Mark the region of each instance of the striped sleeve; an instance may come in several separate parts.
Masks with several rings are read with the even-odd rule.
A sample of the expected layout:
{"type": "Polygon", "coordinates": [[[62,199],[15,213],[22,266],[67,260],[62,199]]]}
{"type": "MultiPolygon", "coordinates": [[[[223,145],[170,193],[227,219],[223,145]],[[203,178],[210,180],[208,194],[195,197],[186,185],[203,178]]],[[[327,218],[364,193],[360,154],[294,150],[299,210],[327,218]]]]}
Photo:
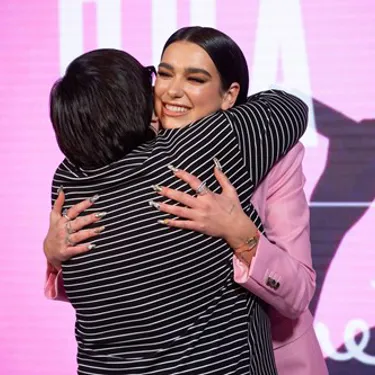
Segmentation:
{"type": "Polygon", "coordinates": [[[271,90],[258,93],[249,97],[247,103],[224,112],[228,118],[233,128],[238,139],[239,145],[246,167],[250,173],[253,183],[257,186],[263,179],[274,165],[297,143],[304,133],[307,127],[308,119],[308,107],[304,102],[295,96],[279,90],[271,90]]]}

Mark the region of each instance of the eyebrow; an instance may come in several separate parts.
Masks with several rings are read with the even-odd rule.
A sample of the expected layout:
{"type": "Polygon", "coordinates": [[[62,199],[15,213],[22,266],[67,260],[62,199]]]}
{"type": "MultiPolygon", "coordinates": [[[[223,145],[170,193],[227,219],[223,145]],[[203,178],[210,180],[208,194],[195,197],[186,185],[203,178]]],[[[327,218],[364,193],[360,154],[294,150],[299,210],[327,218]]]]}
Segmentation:
{"type": "MultiPolygon", "coordinates": [[[[185,69],[186,74],[187,73],[194,74],[203,74],[210,78],[212,78],[211,74],[207,71],[204,69],[197,68],[191,67],[189,67],[185,69]]],[[[165,68],[169,70],[174,71],[174,70],[173,66],[167,63],[163,62],[162,61],[159,65],[159,68],[165,68]]]]}

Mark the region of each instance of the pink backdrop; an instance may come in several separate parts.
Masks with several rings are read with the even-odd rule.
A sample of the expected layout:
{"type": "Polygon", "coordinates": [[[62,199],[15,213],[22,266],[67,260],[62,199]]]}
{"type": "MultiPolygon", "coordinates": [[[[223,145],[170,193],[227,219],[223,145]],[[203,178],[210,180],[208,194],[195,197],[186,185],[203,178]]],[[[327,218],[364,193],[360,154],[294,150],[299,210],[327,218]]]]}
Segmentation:
{"type": "MultiPolygon", "coordinates": [[[[281,85],[302,95],[313,107],[312,96],[341,115],[329,114],[332,125],[340,135],[342,114],[351,119],[347,139],[353,139],[351,134],[359,129],[363,132],[354,148],[360,151],[360,140],[375,136],[374,120],[362,125],[361,119],[375,119],[375,6],[372,0],[299,1],[291,0],[261,2],[245,0],[126,0],[87,1],[71,0],[37,0],[21,1],[1,0],[0,5],[0,167],[2,179],[0,186],[1,228],[0,285],[0,374],[15,375],[21,374],[36,375],[48,374],[69,375],[75,372],[74,314],[69,304],[47,301],[43,296],[45,261],[42,250],[42,242],[47,228],[50,205],[50,181],[55,168],[61,157],[56,145],[48,116],[48,96],[51,85],[64,69],[67,62],[86,50],[98,47],[120,47],[132,53],[145,64],[156,63],[164,40],[178,27],[191,24],[211,25],[224,31],[234,38],[246,53],[252,78],[252,90],[266,88],[273,84],[281,85]]],[[[364,366],[375,373],[375,351],[371,352],[370,328],[375,326],[375,248],[372,232],[375,223],[374,194],[373,190],[362,199],[351,192],[355,199],[312,201],[314,211],[337,206],[346,210],[362,207],[361,215],[337,242],[337,248],[327,255],[330,266],[315,304],[315,325],[325,356],[330,359],[333,373],[340,374],[334,363],[352,360],[355,366],[364,366]],[[363,335],[357,344],[351,338],[359,332],[363,335]]],[[[307,178],[306,194],[310,197],[323,173],[332,141],[325,131],[319,131],[320,113],[313,111],[310,130],[304,141],[307,149],[304,167],[307,178]]],[[[371,143],[366,152],[367,179],[362,185],[373,186],[375,153],[371,143]]],[[[317,269],[324,254],[319,247],[320,231],[313,234],[313,248],[317,269]]],[[[335,180],[338,195],[345,188],[339,180],[335,180]]],[[[364,167],[359,156],[355,161],[357,171],[364,167]]],[[[352,153],[352,148],[348,147],[343,152],[352,153]]]]}

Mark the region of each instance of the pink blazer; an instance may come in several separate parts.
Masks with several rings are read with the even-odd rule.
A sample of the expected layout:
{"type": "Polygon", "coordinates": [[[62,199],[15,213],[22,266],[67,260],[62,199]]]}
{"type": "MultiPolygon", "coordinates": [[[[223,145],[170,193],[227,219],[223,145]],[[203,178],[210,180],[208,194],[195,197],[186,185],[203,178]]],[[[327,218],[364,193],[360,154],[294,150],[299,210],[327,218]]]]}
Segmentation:
{"type": "Polygon", "coordinates": [[[324,375],[328,373],[313,327],[313,318],[308,308],[315,289],[315,273],[312,267],[309,224],[309,207],[303,189],[305,181],[302,169],[302,161],[304,154],[304,147],[300,142],[274,167],[266,178],[257,189],[252,199],[252,203],[257,210],[265,227],[268,238],[261,236],[256,255],[253,259],[249,269],[234,256],[233,263],[235,281],[259,297],[270,305],[269,313],[277,368],[279,375],[324,375]]]}

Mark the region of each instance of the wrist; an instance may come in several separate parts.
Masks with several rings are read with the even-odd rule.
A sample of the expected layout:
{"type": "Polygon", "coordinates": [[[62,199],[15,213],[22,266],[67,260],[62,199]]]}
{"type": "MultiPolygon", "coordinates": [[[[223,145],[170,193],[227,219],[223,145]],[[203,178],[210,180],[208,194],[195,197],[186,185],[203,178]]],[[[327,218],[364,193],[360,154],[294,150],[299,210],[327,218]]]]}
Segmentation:
{"type": "Polygon", "coordinates": [[[227,236],[225,238],[226,241],[233,250],[238,248],[247,242],[250,238],[258,236],[259,237],[257,228],[251,220],[243,213],[235,222],[235,227],[231,229],[231,233],[227,236]]]}
{"type": "Polygon", "coordinates": [[[260,236],[258,231],[258,233],[254,236],[249,238],[247,241],[237,248],[233,249],[234,253],[237,258],[248,266],[250,266],[252,260],[255,255],[256,254],[260,236]]]}
{"type": "Polygon", "coordinates": [[[54,264],[47,260],[47,273],[50,274],[56,274],[56,276],[59,271],[60,271],[61,267],[56,264],[54,264]]]}
{"type": "Polygon", "coordinates": [[[49,246],[47,237],[46,237],[43,242],[43,248],[45,256],[47,260],[47,268],[51,270],[52,268],[57,271],[59,271],[61,268],[61,261],[58,259],[50,255],[54,252],[52,252],[50,251],[51,247],[49,246]]]}

